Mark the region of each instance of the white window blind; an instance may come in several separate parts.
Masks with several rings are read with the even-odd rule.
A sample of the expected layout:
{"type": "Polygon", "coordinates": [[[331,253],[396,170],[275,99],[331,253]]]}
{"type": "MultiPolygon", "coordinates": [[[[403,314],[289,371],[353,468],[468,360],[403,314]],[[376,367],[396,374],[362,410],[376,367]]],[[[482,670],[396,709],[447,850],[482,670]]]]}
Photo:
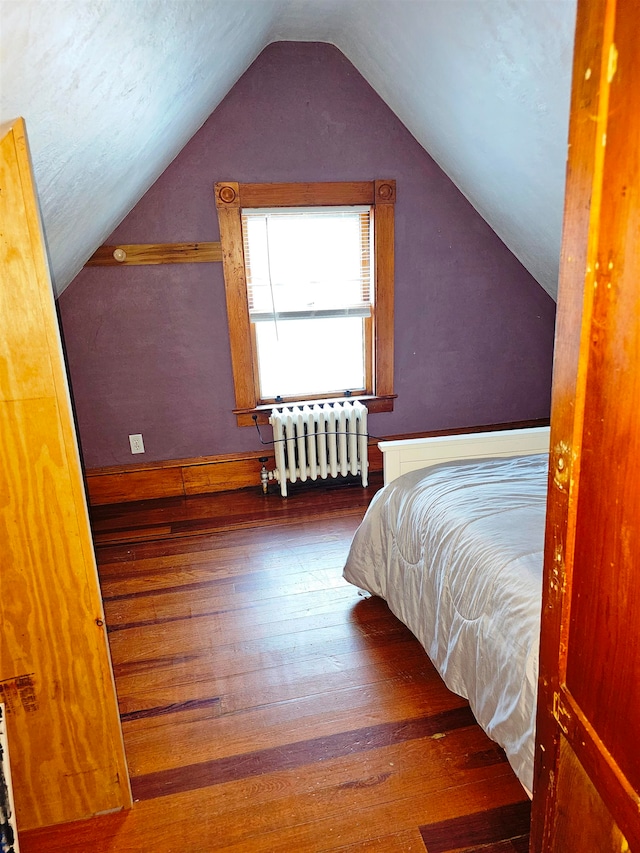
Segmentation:
{"type": "Polygon", "coordinates": [[[370,207],[325,207],[311,208],[243,209],[242,224],[249,310],[251,322],[315,319],[370,316],[372,300],[371,240],[372,220],[370,207]]]}

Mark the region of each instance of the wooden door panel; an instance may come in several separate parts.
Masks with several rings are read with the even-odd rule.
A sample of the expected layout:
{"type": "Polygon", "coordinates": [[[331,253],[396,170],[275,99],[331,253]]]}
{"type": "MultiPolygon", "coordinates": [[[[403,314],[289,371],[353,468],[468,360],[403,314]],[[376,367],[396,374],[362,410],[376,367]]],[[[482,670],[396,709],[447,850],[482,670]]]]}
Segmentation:
{"type": "Polygon", "coordinates": [[[633,787],[640,791],[640,726],[633,724],[640,705],[640,585],[637,581],[640,550],[640,95],[640,64],[637,59],[640,40],[636,34],[640,11],[636,0],[618,0],[615,30],[607,68],[611,78],[602,183],[604,195],[600,214],[592,316],[588,342],[584,423],[582,440],[574,564],[580,568],[573,581],[566,681],[568,689],[633,787]],[[623,24],[629,14],[636,19],[636,27],[623,24]]]}
{"type": "Polygon", "coordinates": [[[560,743],[560,757],[557,787],[557,796],[556,819],[553,824],[551,849],[556,853],[605,853],[605,851],[624,851],[629,849],[623,836],[593,783],[576,757],[566,739],[562,737],[560,743]]]}
{"type": "Polygon", "coordinates": [[[83,818],[101,812],[132,805],[118,710],[69,395],[23,120],[0,126],[0,626],[0,696],[6,705],[6,718],[17,822],[20,830],[83,818]]]}
{"type": "Polygon", "coordinates": [[[640,0],[579,0],[573,85],[570,142],[553,389],[550,470],[541,645],[537,748],[531,850],[605,852],[640,848],[640,236],[640,8],[640,0]]]}

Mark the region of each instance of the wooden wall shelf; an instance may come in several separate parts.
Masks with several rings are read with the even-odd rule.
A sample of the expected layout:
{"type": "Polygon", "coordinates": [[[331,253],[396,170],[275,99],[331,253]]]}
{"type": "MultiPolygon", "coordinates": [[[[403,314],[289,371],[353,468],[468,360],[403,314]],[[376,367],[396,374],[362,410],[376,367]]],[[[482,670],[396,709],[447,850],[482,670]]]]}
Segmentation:
{"type": "Polygon", "coordinates": [[[85,266],[110,266],[149,265],[187,263],[203,263],[218,262],[222,260],[221,244],[217,242],[203,242],[199,243],[137,244],[102,245],[87,262],[85,266]]]}

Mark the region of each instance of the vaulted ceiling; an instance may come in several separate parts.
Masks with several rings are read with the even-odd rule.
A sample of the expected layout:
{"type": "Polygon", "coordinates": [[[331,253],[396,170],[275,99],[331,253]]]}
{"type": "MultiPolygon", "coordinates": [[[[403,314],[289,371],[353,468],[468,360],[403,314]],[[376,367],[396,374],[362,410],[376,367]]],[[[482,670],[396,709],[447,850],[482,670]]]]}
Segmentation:
{"type": "Polygon", "coordinates": [[[555,296],[560,247],[575,6],[574,0],[54,0],[0,0],[0,123],[21,115],[26,122],[56,291],[61,292],[189,140],[264,47],[277,40],[325,41],[337,45],[549,294],[555,296]]]}

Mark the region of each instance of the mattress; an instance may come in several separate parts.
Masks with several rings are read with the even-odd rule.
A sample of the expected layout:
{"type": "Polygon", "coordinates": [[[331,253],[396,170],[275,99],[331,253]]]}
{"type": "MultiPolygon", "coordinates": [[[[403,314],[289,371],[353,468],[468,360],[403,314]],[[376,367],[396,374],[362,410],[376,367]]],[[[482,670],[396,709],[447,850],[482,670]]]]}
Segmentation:
{"type": "Polygon", "coordinates": [[[464,461],[414,471],[391,482],[375,495],[353,540],[343,574],[346,580],[386,600],[392,612],[415,634],[449,688],[467,699],[477,720],[488,735],[503,747],[510,763],[525,788],[532,789],[548,455],[544,455],[464,461]]]}

